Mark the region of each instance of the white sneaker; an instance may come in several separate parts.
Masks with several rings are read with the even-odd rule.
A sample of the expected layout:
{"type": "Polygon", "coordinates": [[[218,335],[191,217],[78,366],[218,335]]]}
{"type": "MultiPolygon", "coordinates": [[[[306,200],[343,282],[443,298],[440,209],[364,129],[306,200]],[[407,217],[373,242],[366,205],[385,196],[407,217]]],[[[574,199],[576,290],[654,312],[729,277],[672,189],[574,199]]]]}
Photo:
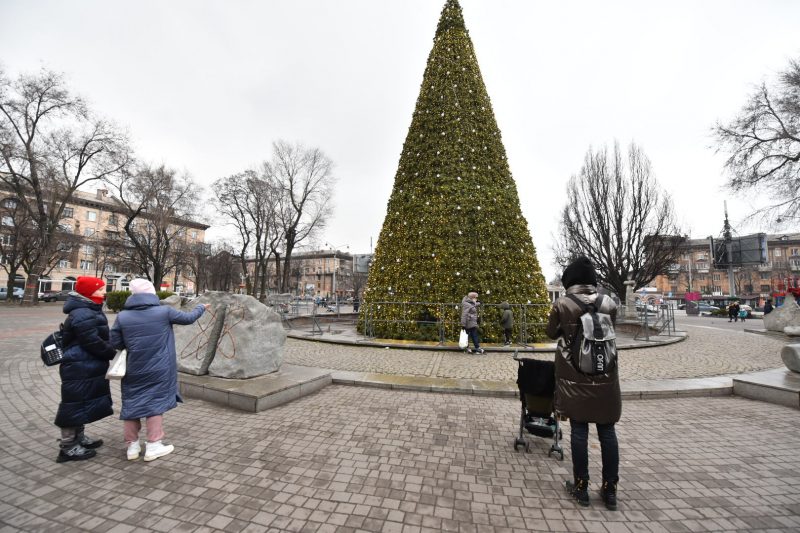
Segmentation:
{"type": "Polygon", "coordinates": [[[127,448],[127,459],[130,461],[136,460],[140,457],[141,447],[139,441],[135,441],[130,443],[127,448]]]}
{"type": "Polygon", "coordinates": [[[174,445],[164,445],[160,440],[155,442],[148,442],[146,445],[146,451],[144,457],[144,461],[148,462],[171,453],[174,449],[174,445]]]}

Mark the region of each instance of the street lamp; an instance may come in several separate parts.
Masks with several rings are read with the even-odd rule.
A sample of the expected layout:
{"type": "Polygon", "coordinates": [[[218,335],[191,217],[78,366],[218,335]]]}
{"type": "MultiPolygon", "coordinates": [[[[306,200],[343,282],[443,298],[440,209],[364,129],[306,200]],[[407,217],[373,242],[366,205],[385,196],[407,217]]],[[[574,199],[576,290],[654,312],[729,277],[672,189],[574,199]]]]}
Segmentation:
{"type": "MultiPolygon", "coordinates": [[[[329,247],[333,249],[334,254],[333,277],[333,289],[336,307],[337,317],[339,314],[339,305],[337,289],[336,282],[336,278],[337,266],[336,262],[338,250],[338,246],[334,246],[329,243],[324,243],[329,247]]],[[[346,244],[341,246],[349,250],[349,245],[346,244]]]]}

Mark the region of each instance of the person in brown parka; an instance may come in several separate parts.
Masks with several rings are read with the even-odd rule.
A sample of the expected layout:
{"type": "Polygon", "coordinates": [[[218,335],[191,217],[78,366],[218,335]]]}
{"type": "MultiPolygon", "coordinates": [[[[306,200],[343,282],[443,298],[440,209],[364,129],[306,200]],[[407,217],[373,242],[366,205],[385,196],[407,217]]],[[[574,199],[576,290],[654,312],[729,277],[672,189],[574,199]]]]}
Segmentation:
{"type": "MultiPolygon", "coordinates": [[[[617,364],[609,373],[589,376],[579,371],[571,361],[569,347],[572,339],[576,333],[583,309],[570,298],[565,296],[556,300],[550,313],[547,334],[551,339],[558,339],[555,361],[556,386],[555,408],[558,413],[570,419],[571,433],[571,446],[574,480],[566,483],[568,492],[583,506],[589,506],[588,485],[589,480],[588,459],[588,439],[589,423],[595,423],[601,445],[602,463],[602,479],[601,496],[608,510],[617,510],[616,492],[619,466],[619,453],[615,425],[621,415],[621,396],[617,364]]],[[[596,270],[587,257],[579,257],[566,268],[562,276],[562,282],[568,295],[575,295],[585,304],[594,304],[598,298],[596,270]]],[[[612,322],[616,323],[616,304],[610,297],[604,296],[597,312],[609,314],[612,322]]]]}

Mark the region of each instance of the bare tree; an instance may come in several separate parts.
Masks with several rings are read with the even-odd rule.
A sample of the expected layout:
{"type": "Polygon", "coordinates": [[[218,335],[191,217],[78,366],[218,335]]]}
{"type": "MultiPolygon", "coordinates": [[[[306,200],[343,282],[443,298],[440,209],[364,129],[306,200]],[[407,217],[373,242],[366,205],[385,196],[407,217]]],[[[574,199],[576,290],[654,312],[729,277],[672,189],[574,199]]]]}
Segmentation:
{"type": "MultiPolygon", "coordinates": [[[[38,233],[32,217],[23,204],[13,197],[7,197],[0,200],[0,265],[5,271],[7,275],[7,294],[12,296],[17,275],[29,258],[36,245],[36,237],[38,233]]],[[[12,304],[14,299],[8,296],[5,304],[12,304]]]]}
{"type": "Polygon", "coordinates": [[[231,291],[238,287],[242,274],[241,264],[233,247],[225,243],[218,243],[212,246],[211,253],[207,261],[207,272],[208,288],[212,290],[227,291],[231,291]]]}
{"type": "Polygon", "coordinates": [[[174,170],[162,165],[154,168],[145,166],[132,173],[123,173],[115,180],[110,180],[125,211],[124,229],[133,249],[133,262],[141,272],[146,274],[158,289],[165,275],[172,270],[176,271],[176,281],[181,268],[185,267],[190,258],[190,246],[186,238],[184,221],[191,218],[199,202],[199,188],[189,176],[180,175],[174,170]]]}
{"type": "Polygon", "coordinates": [[[800,60],[791,60],[787,69],[779,74],[777,84],[770,87],[763,81],[734,120],[728,125],[717,124],[714,129],[718,151],[727,152],[729,156],[725,165],[729,173],[728,187],[734,191],[740,192],[756,188],[769,194],[774,202],[756,213],[765,216],[775,215],[779,218],[794,218],[800,213],[800,60]]]}
{"type": "Polygon", "coordinates": [[[633,144],[629,147],[626,164],[616,142],[610,159],[606,148],[596,152],[590,149],[587,153],[580,173],[570,179],[567,190],[567,203],[562,212],[559,229],[559,238],[554,246],[556,262],[562,269],[579,255],[586,255],[596,267],[600,283],[624,300],[626,287],[623,283],[630,278],[635,282],[634,290],[644,286],[676,261],[685,238],[676,223],[671,197],[661,190],[652,174],[650,162],[640,148],[633,144]]]}
{"type": "Polygon", "coordinates": [[[265,170],[271,181],[279,192],[278,201],[277,219],[282,229],[283,262],[276,254],[276,272],[279,282],[279,292],[287,292],[290,286],[291,270],[291,257],[295,248],[326,225],[326,208],[331,197],[333,184],[335,180],[332,173],[333,163],[319,148],[307,148],[300,144],[290,144],[283,141],[273,142],[273,156],[270,162],[265,165],[265,170]]]}
{"type": "Polygon", "coordinates": [[[242,270],[245,274],[246,289],[248,294],[260,297],[263,301],[266,297],[269,273],[268,265],[271,255],[279,256],[278,247],[282,240],[282,228],[277,222],[277,210],[280,206],[279,201],[280,190],[271,182],[265,166],[261,173],[251,170],[225,178],[216,181],[212,187],[216,196],[219,210],[236,229],[239,234],[240,250],[239,255],[242,270]],[[248,256],[252,256],[254,263],[252,276],[247,268],[248,256]]]}
{"type": "Polygon", "coordinates": [[[125,168],[129,164],[130,153],[126,137],[107,121],[95,117],[81,99],[70,94],[61,75],[44,70],[35,75],[21,75],[13,82],[0,71],[0,181],[12,191],[33,218],[39,234],[31,273],[26,284],[25,303],[37,303],[38,279],[48,268],[48,263],[58,242],[54,239],[65,206],[77,189],[89,183],[106,178],[125,168]]]}

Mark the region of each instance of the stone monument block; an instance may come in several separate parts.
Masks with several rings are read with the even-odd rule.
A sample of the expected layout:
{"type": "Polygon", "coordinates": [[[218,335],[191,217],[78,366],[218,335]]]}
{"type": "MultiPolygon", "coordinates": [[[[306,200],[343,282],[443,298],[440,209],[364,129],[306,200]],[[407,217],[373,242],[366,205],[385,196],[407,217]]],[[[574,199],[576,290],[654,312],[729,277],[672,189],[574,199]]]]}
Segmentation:
{"type": "Polygon", "coordinates": [[[764,315],[763,320],[765,329],[770,331],[783,332],[787,326],[800,326],[800,308],[797,304],[795,298],[791,293],[787,293],[783,305],[774,309],[771,313],[764,315]]]}
{"type": "Polygon", "coordinates": [[[790,344],[783,347],[781,351],[781,358],[788,369],[794,372],[800,373],[800,344],[790,344]]]}
{"type": "Polygon", "coordinates": [[[181,306],[181,297],[176,294],[162,301],[162,305],[169,305],[184,312],[192,312],[198,304],[212,303],[212,308],[204,313],[195,323],[187,326],[174,325],[173,329],[175,337],[178,368],[180,372],[196,375],[206,375],[216,352],[216,344],[224,321],[225,305],[219,297],[205,295],[181,306]]]}
{"type": "Polygon", "coordinates": [[[258,376],[277,371],[281,366],[283,359],[283,348],[286,338],[280,315],[251,296],[228,294],[225,313],[216,345],[216,354],[208,370],[210,375],[215,376],[240,379],[258,376]]]}

